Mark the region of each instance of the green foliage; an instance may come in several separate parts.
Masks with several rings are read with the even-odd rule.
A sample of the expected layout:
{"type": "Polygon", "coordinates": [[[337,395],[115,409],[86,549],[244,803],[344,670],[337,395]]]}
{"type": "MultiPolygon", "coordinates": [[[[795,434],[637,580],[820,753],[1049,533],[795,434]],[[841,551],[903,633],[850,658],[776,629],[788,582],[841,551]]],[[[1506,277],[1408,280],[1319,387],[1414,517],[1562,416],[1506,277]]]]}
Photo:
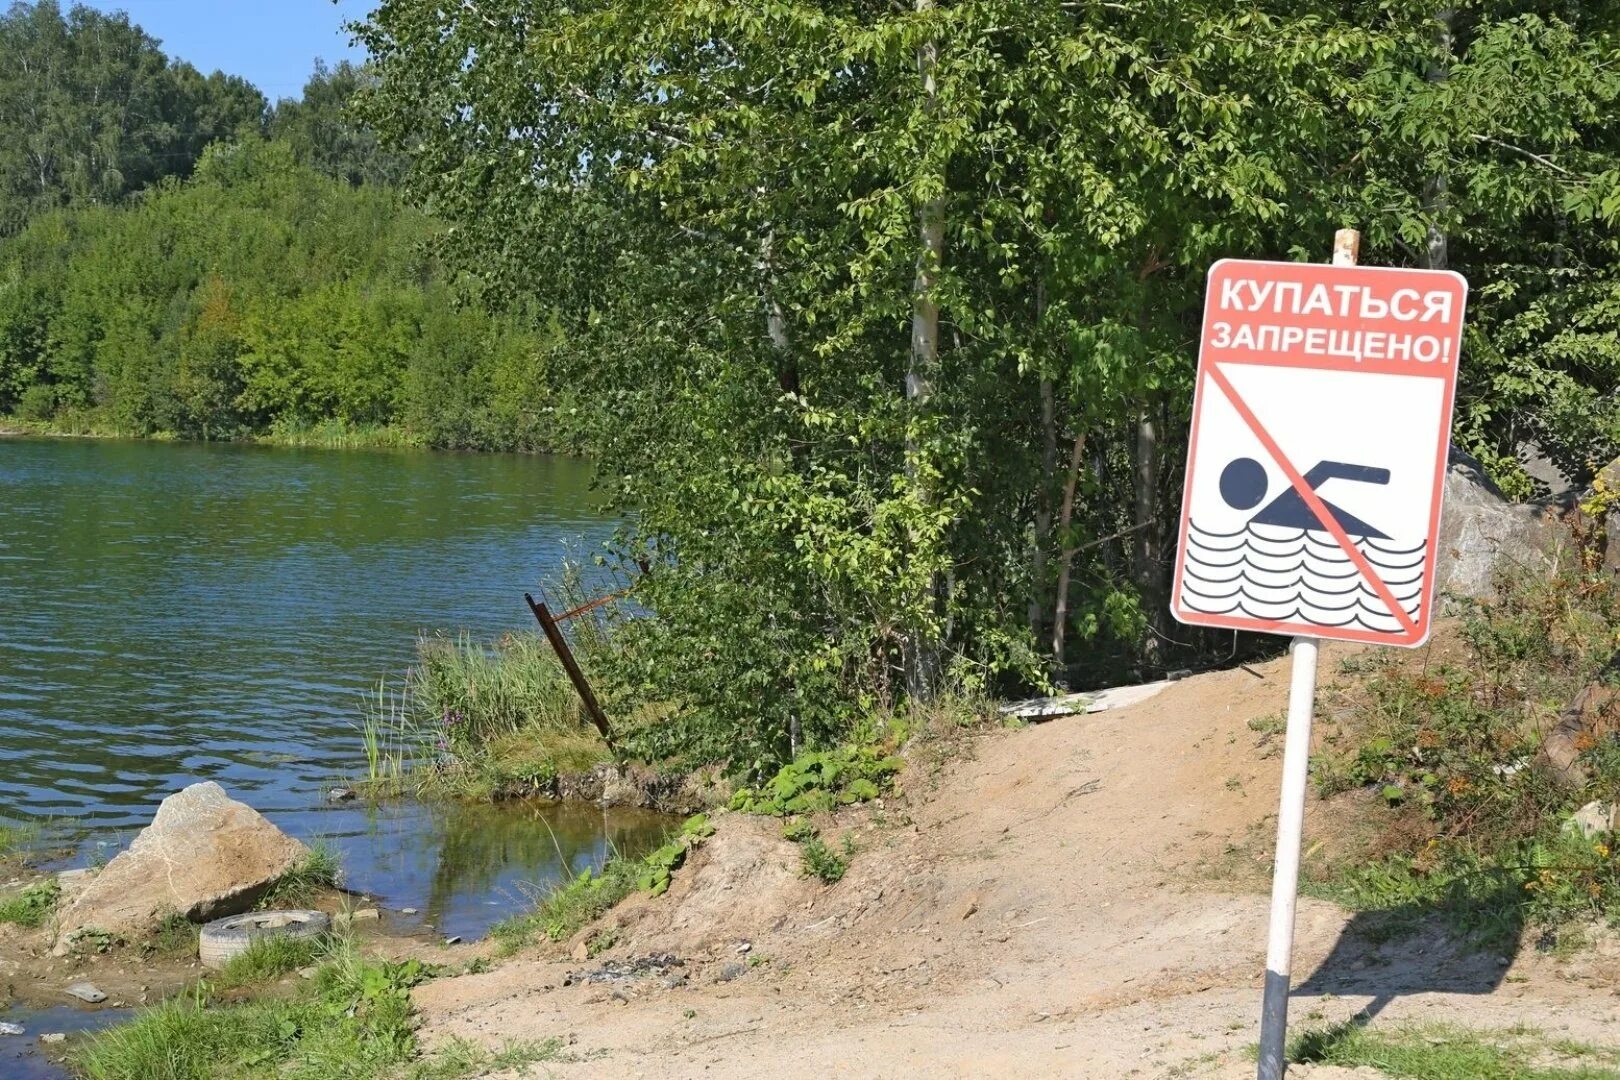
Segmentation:
{"type": "Polygon", "coordinates": [[[254,139],[210,146],[191,181],[163,183],[137,202],[114,208],[97,206],[46,212],[0,246],[0,410],[38,424],[201,438],[261,437],[302,445],[373,445],[385,441],[486,449],[531,449],[567,441],[544,415],[549,397],[537,359],[540,336],[468,304],[421,248],[436,228],[385,187],[352,187],[296,163],[288,145],[254,139]]]}
{"type": "Polygon", "coordinates": [[[1612,799],[1620,787],[1620,759],[1609,736],[1586,738],[1584,781],[1573,783],[1555,774],[1539,752],[1541,740],[1579,690],[1607,676],[1615,649],[1613,629],[1620,614],[1620,585],[1609,575],[1566,566],[1548,575],[1508,572],[1499,579],[1496,600],[1469,604],[1460,630],[1465,653],[1456,665],[1429,667],[1381,654],[1358,667],[1359,681],[1337,692],[1338,720],[1312,764],[1319,789],[1325,795],[1363,786],[1377,791],[1393,818],[1371,859],[1357,858],[1309,888],[1354,908],[1410,912],[1440,910],[1465,929],[1498,940],[1510,939],[1528,922],[1554,924],[1589,915],[1620,915],[1620,870],[1607,837],[1589,842],[1563,825],[1573,810],[1594,799],[1612,799]]]}
{"type": "Polygon", "coordinates": [[[804,874],[818,879],[825,884],[834,884],[844,877],[855,852],[853,838],[845,834],[840,850],[835,850],[827,845],[819,836],[811,835],[801,843],[801,859],[804,874]]]}
{"type": "MultiPolygon", "coordinates": [[[[508,634],[488,646],[465,637],[426,636],[418,642],[418,661],[406,674],[397,692],[390,693],[385,683],[369,703],[363,729],[370,787],[380,794],[404,787],[482,797],[505,794],[545,794],[560,774],[586,771],[611,755],[587,716],[552,647],[538,634],[508,634]]],[[[592,665],[607,647],[588,620],[577,624],[574,645],[582,663],[592,665]]]]}
{"type": "Polygon", "coordinates": [[[1304,1031],[1290,1041],[1287,1060],[1296,1064],[1313,1063],[1347,1068],[1370,1067],[1387,1076],[1409,1080],[1614,1080],[1620,1055],[1616,1050],[1549,1038],[1538,1031],[1520,1028],[1503,1031],[1484,1031],[1440,1025],[1404,1026],[1387,1029],[1369,1027],[1354,1020],[1334,1027],[1304,1031]]]}
{"type": "Polygon", "coordinates": [[[374,135],[353,116],[352,103],[358,92],[371,81],[365,69],[345,60],[331,68],[317,58],[314,71],[299,98],[278,101],[268,116],[267,129],[271,137],[288,145],[299,163],[352,185],[370,184],[395,185],[402,177],[406,167],[405,159],[381,150],[374,135]]]}
{"type": "Polygon", "coordinates": [[[0,895],[0,924],[11,924],[31,929],[41,927],[54,911],[60,895],[60,888],[55,878],[47,878],[10,894],[0,895]]]}
{"type": "Polygon", "coordinates": [[[802,754],[784,766],[769,780],[757,787],[740,787],[731,798],[730,808],[744,812],[782,816],[814,813],[877,798],[904,765],[903,760],[874,745],[848,745],[832,750],[802,754]]]}
{"type": "Polygon", "coordinates": [[[347,947],[335,947],[311,980],[290,997],[270,997],[237,1004],[210,1004],[206,984],[191,995],[148,1008],[131,1021],[92,1036],[72,1052],[73,1068],[89,1080],[210,1080],[223,1075],[274,1075],[310,1080],[375,1080],[395,1075],[417,1055],[408,991],[430,975],[418,960],[393,963],[364,960],[347,947]]]}
{"type": "MultiPolygon", "coordinates": [[[[383,0],[357,28],[377,80],[360,98],[366,123],[414,159],[407,190],[455,226],[436,245],[491,298],[531,304],[542,281],[548,372],[577,395],[581,431],[627,524],[616,555],[652,569],[635,591],[648,616],[627,629],[619,685],[672,713],[637,742],[641,754],[727,761],[754,778],[771,773],[802,745],[838,745],[859,716],[956,685],[1003,690],[1094,666],[1177,667],[1163,623],[1204,272],[1223,255],[1323,260],[1335,226],[1361,226],[1368,264],[1448,263],[1475,284],[1455,438],[1509,481],[1526,438],[1568,462],[1610,452],[1620,374],[1614,323],[1620,183],[1614,5],[1471,4],[1440,56],[1434,4],[1012,3],[813,6],[607,0],[465,5],[383,0]],[[919,248],[927,223],[940,225],[940,251],[919,248]],[[913,338],[937,308],[941,333],[913,338]]],[[[1216,640],[1175,634],[1197,654],[1216,640]]]]}
{"type": "Polygon", "coordinates": [[[150,37],[121,12],[107,14],[76,3],[66,14],[54,0],[12,4],[0,20],[0,237],[16,232],[32,214],[70,202],[108,204],[166,177],[188,175],[208,142],[256,130],[263,124],[266,103],[259,91],[238,77],[217,73],[205,77],[187,63],[169,60],[150,37]]]}

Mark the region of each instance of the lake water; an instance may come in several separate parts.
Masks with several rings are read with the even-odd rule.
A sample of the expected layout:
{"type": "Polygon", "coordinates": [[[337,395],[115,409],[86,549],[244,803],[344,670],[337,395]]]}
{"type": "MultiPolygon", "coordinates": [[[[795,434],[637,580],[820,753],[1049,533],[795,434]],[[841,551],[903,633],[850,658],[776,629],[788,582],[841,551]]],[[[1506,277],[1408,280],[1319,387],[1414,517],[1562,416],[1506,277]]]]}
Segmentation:
{"type": "Polygon", "coordinates": [[[0,438],[0,817],[46,822],[109,854],[149,820],[160,799],[192,781],[211,778],[300,839],[327,838],[341,850],[351,887],[382,894],[389,905],[419,908],[436,931],[473,936],[511,908],[528,885],[602,859],[611,844],[638,848],[663,826],[655,817],[583,808],[325,804],[325,789],[364,770],[357,727],[367,689],[409,665],[419,632],[464,629],[482,637],[534,629],[521,595],[556,575],[564,559],[597,549],[613,525],[592,511],[588,465],[567,458],[390,451],[331,451],[97,440],[0,438]]]}

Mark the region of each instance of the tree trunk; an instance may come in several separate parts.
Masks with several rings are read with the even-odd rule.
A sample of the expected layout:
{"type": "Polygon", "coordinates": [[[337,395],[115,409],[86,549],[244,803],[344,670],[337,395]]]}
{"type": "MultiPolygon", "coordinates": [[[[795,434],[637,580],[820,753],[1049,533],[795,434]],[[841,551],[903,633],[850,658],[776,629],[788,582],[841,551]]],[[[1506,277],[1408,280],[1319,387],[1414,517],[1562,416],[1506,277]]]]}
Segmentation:
{"type": "Polygon", "coordinates": [[[1060,682],[1064,679],[1067,668],[1064,655],[1067,624],[1069,586],[1074,550],[1068,546],[1069,532],[1072,522],[1075,497],[1086,441],[1083,430],[1074,440],[1059,520],[1059,535],[1064,548],[1060,556],[1055,602],[1052,642],[1052,659],[1060,682]]]}
{"type": "MultiPolygon", "coordinates": [[[[1042,454],[1031,557],[1031,582],[1028,616],[1032,640],[1038,644],[1044,638],[1047,586],[1047,553],[1052,521],[1052,501],[1056,486],[1057,440],[1055,389],[1053,381],[1043,366],[1039,381],[1042,443],[1042,454]]],[[[1037,347],[1039,351],[1041,319],[1045,308],[1044,281],[1036,280],[1035,321],[1037,347]]]]}
{"type": "MultiPolygon", "coordinates": [[[[919,248],[914,281],[910,355],[904,390],[913,422],[913,430],[907,434],[906,469],[909,484],[925,503],[933,502],[918,470],[918,456],[922,452],[914,437],[915,421],[927,413],[938,368],[939,350],[939,309],[934,292],[944,253],[944,202],[942,191],[922,201],[917,210],[919,248]]],[[[907,693],[914,700],[925,701],[932,697],[937,670],[937,647],[928,628],[918,626],[907,636],[905,666],[907,693]]],[[[938,43],[930,38],[917,48],[917,64],[922,86],[924,116],[932,119],[937,110],[937,82],[938,43]]],[[[933,605],[938,592],[937,581],[926,584],[925,604],[933,605]]],[[[916,0],[916,10],[922,14],[934,10],[934,0],[916,0]]]]}
{"type": "MultiPolygon", "coordinates": [[[[1134,523],[1135,528],[1134,575],[1150,629],[1156,629],[1160,624],[1159,610],[1162,606],[1163,572],[1158,530],[1154,527],[1157,509],[1158,467],[1158,436],[1152,414],[1145,411],[1138,419],[1136,426],[1136,448],[1134,474],[1135,502],[1134,523]]],[[[1144,658],[1150,666],[1159,664],[1158,637],[1151,631],[1144,645],[1144,658]]]]}
{"type": "MultiPolygon", "coordinates": [[[[1425,258],[1426,268],[1433,270],[1448,270],[1448,239],[1442,220],[1448,211],[1447,175],[1443,170],[1428,178],[1423,195],[1423,209],[1429,222],[1427,232],[1425,258]]],[[[1426,77],[1430,83],[1438,84],[1448,80],[1454,46],[1454,9],[1444,8],[1436,16],[1436,56],[1427,68],[1426,77]]]]}

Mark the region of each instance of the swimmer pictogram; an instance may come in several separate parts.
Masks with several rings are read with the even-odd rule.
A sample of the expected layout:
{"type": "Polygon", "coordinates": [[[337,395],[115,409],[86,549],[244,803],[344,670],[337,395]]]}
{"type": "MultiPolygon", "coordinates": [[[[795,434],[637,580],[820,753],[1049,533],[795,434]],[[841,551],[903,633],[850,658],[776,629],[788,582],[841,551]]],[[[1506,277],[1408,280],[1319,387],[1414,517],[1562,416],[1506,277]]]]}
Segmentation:
{"type": "MultiPolygon", "coordinates": [[[[1268,480],[1264,467],[1253,458],[1239,457],[1229,463],[1221,473],[1220,488],[1223,499],[1235,509],[1248,509],[1262,502],[1267,492],[1268,480]]],[[[1289,488],[1249,520],[1254,524],[1264,524],[1312,530],[1325,530],[1326,526],[1308,506],[1296,491],[1289,488]]],[[[1388,469],[1334,462],[1321,462],[1304,474],[1304,481],[1314,490],[1330,479],[1382,485],[1389,484],[1390,474],[1388,469]]],[[[1324,499],[1322,503],[1349,535],[1387,539],[1385,534],[1324,499]]]]}

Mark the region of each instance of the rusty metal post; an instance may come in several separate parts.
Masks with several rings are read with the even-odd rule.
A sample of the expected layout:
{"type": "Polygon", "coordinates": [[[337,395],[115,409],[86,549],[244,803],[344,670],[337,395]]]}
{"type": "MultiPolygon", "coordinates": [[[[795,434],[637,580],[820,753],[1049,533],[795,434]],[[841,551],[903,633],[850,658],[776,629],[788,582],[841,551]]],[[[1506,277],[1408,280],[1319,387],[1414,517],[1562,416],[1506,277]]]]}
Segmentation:
{"type": "Polygon", "coordinates": [[[580,697],[587,713],[602,735],[610,749],[616,749],[610,725],[556,621],[544,603],[537,603],[530,594],[525,593],[525,599],[558,657],[565,671],[580,697]]]}

